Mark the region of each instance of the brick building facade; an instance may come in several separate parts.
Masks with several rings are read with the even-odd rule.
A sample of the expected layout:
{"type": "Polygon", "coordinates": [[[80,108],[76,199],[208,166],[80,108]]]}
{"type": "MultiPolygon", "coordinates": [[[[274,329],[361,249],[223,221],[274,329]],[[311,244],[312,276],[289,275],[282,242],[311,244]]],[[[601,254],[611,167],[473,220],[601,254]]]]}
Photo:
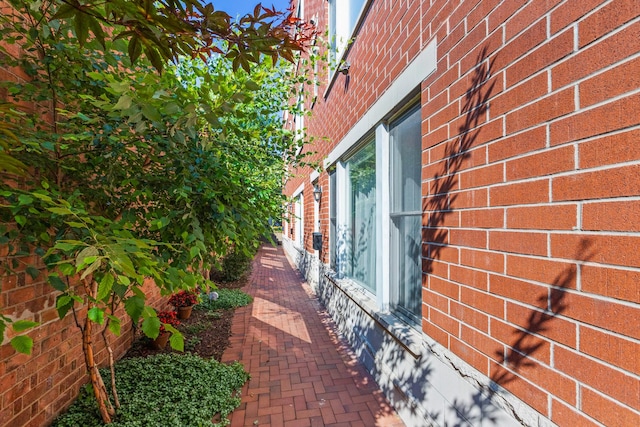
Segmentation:
{"type": "Polygon", "coordinates": [[[319,86],[305,86],[304,106],[311,116],[288,117],[291,128],[303,128],[318,141],[310,148],[322,166],[319,172],[308,169],[292,170],[284,193],[292,199],[284,225],[284,244],[350,342],[408,425],[505,425],[624,426],[640,424],[640,164],[640,4],[634,0],[401,0],[294,0],[301,18],[318,25],[318,51],[327,53],[328,66],[314,74],[319,86]],[[322,249],[313,250],[313,232],[322,233],[322,249]]]}

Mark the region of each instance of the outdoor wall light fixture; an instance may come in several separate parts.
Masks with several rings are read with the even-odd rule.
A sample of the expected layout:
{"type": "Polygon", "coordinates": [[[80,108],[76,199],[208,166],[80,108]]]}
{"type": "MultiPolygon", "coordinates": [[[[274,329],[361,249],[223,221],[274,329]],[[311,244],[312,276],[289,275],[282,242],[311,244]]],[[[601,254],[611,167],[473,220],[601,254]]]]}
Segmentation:
{"type": "Polygon", "coordinates": [[[315,201],[318,202],[320,201],[322,193],[322,189],[320,185],[315,185],[314,188],[313,193],[315,201]]]}
{"type": "Polygon", "coordinates": [[[347,75],[349,72],[350,67],[350,63],[346,61],[341,63],[337,70],[338,72],[344,74],[342,75],[347,75]]]}

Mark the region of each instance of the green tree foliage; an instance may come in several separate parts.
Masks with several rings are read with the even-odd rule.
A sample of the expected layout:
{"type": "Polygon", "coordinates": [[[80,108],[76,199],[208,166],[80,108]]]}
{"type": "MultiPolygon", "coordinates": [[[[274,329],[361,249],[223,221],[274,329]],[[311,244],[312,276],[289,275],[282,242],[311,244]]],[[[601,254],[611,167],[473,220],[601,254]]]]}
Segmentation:
{"type": "Polygon", "coordinates": [[[294,52],[302,50],[311,39],[311,32],[299,30],[304,28],[304,24],[295,19],[291,11],[282,12],[257,4],[252,14],[248,14],[234,22],[226,12],[215,9],[215,2],[211,3],[200,0],[106,0],[102,1],[72,0],[9,0],[15,8],[29,9],[29,15],[38,19],[43,16],[69,24],[81,47],[95,39],[106,49],[109,41],[121,39],[128,40],[127,54],[133,64],[142,55],[158,70],[162,71],[167,61],[176,61],[183,57],[200,57],[207,60],[214,52],[232,61],[235,69],[241,67],[249,72],[251,63],[260,63],[265,55],[276,61],[281,57],[293,62],[294,52]]]}
{"type": "MultiPolygon", "coordinates": [[[[251,254],[260,237],[270,232],[267,218],[280,216],[285,164],[298,161],[300,139],[283,129],[280,112],[289,108],[290,90],[305,80],[273,61],[290,57],[301,46],[280,32],[285,24],[261,23],[275,14],[260,8],[234,26],[212,8],[193,1],[108,1],[97,4],[74,1],[11,2],[13,8],[0,18],[0,67],[23,69],[29,80],[2,83],[11,104],[0,106],[7,113],[0,123],[0,176],[0,243],[8,254],[0,259],[0,269],[10,275],[18,268],[35,277],[42,273],[33,265],[24,265],[27,255],[38,254],[46,265],[48,282],[58,291],[57,308],[61,318],[71,312],[82,331],[85,358],[97,400],[105,402],[106,390],[93,359],[92,324],[101,327],[108,348],[108,331],[118,335],[120,322],[115,309],[122,304],[134,321],[143,320],[143,332],[154,338],[161,325],[154,310],[146,306],[142,284],[151,277],[164,294],[210,284],[200,272],[207,271],[229,248],[251,254]],[[87,304],[85,320],[78,319],[76,304],[87,304]],[[14,56],[16,46],[23,52],[14,56]]],[[[16,349],[28,353],[33,342],[21,334],[11,341],[16,349]]],[[[16,322],[11,325],[16,334],[25,331],[32,323],[16,322]]],[[[0,340],[11,320],[0,315],[0,340]]],[[[108,404],[101,411],[106,422],[115,411],[108,404]]],[[[182,347],[182,338],[175,329],[171,345],[182,347]]]]}

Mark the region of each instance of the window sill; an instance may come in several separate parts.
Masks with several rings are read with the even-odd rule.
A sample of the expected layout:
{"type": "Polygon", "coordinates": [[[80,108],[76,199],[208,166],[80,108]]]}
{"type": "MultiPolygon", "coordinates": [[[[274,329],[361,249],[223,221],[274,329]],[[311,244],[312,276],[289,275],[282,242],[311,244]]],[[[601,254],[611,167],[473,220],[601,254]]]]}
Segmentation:
{"type": "Polygon", "coordinates": [[[325,277],[357,305],[396,341],[400,345],[408,351],[413,357],[417,359],[421,357],[423,349],[422,342],[422,337],[419,331],[392,314],[387,312],[381,312],[376,305],[374,300],[369,292],[349,279],[339,279],[335,273],[325,273],[325,277]]]}

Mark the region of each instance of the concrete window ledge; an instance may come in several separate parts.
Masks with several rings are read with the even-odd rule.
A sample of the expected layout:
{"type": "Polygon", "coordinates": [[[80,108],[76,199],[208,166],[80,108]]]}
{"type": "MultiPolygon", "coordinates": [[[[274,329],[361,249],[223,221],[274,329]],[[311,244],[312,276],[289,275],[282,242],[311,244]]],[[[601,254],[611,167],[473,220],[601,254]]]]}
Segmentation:
{"type": "Polygon", "coordinates": [[[422,336],[420,332],[408,325],[392,314],[387,312],[381,312],[376,305],[375,301],[370,293],[349,279],[339,278],[333,273],[325,273],[325,278],[357,305],[397,342],[401,346],[416,359],[420,358],[424,349],[422,336]]]}

